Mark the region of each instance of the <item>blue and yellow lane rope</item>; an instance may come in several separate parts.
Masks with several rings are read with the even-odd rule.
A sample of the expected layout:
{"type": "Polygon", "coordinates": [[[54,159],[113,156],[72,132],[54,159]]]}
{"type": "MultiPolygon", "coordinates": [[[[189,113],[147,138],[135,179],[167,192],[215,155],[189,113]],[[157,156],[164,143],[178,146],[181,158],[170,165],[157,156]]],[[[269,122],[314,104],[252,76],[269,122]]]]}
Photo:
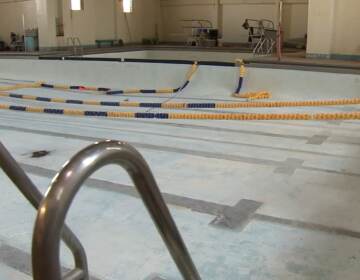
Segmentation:
{"type": "Polygon", "coordinates": [[[47,88],[63,90],[68,90],[91,91],[96,91],[103,92],[109,95],[133,94],[167,94],[176,93],[181,91],[185,89],[190,83],[192,79],[198,68],[198,63],[194,62],[186,75],[185,79],[186,79],[184,83],[179,87],[175,88],[148,89],[138,89],[136,88],[119,90],[103,87],[93,87],[85,86],[69,85],[71,86],[65,85],[53,84],[42,82],[44,83],[39,83],[39,87],[47,88]]]}
{"type": "MultiPolygon", "coordinates": [[[[50,85],[39,82],[35,83],[19,84],[11,86],[4,86],[0,87],[0,97],[6,97],[46,102],[106,106],[129,107],[159,108],[168,109],[183,109],[188,108],[192,109],[205,108],[220,108],[225,109],[261,107],[285,107],[318,106],[353,105],[360,104],[360,98],[325,100],[287,101],[257,102],[239,102],[217,103],[153,103],[131,102],[122,102],[87,100],[82,100],[42,97],[4,92],[5,91],[29,88],[49,87],[64,90],[73,89],[99,91],[103,91],[107,92],[110,89],[104,88],[73,86],[50,85]]],[[[58,109],[28,106],[20,106],[16,105],[0,104],[0,109],[5,110],[51,114],[79,116],[87,116],[117,118],[166,119],[218,120],[360,120],[360,112],[357,111],[344,113],[295,113],[280,114],[272,113],[265,114],[231,113],[176,113],[122,112],[81,110],[73,109],[58,109]]],[[[261,98],[269,98],[270,94],[266,92],[249,93],[241,94],[238,92],[236,97],[252,99],[261,98]]],[[[187,82],[178,90],[181,90],[188,85],[197,68],[197,64],[194,64],[187,76],[187,82]]],[[[242,62],[240,66],[240,79],[237,91],[241,91],[242,82],[245,75],[245,67],[242,62]]],[[[124,93],[138,93],[138,90],[125,90],[124,93]]],[[[161,89],[156,92],[168,93],[167,89],[161,89]]],[[[144,93],[154,93],[153,90],[143,90],[144,93]]]]}
{"type": "Polygon", "coordinates": [[[238,85],[235,91],[236,94],[239,94],[242,88],[243,82],[246,72],[245,66],[243,60],[235,60],[237,61],[235,62],[240,64],[239,69],[239,78],[238,85]]]}
{"type": "Polygon", "coordinates": [[[240,93],[240,92],[242,88],[246,73],[245,62],[241,59],[237,59],[236,61],[235,59],[235,63],[239,64],[239,78],[237,87],[235,91],[232,95],[233,97],[251,99],[264,99],[271,98],[271,94],[267,91],[251,92],[244,93],[240,93]]]}
{"type": "Polygon", "coordinates": [[[129,107],[152,108],[175,109],[197,109],[201,108],[214,109],[259,108],[267,108],[290,107],[309,107],[328,106],[351,105],[360,105],[360,98],[337,99],[329,100],[316,100],[294,101],[278,101],[256,102],[231,102],[197,103],[175,102],[164,102],[160,103],[156,102],[132,102],[126,101],[122,102],[114,101],[88,100],[43,97],[4,92],[0,92],[0,97],[30,100],[42,102],[60,103],[84,105],[106,106],[119,107],[129,107]]]}
{"type": "MultiPolygon", "coordinates": [[[[0,104],[0,109],[27,112],[63,115],[80,116],[106,117],[111,118],[129,118],[152,119],[181,119],[204,120],[301,120],[360,120],[360,112],[318,113],[311,114],[305,113],[292,114],[294,113],[280,114],[273,113],[263,114],[231,113],[147,113],[99,111],[69,109],[58,109],[28,106],[20,106],[16,105],[0,104]]],[[[5,97],[18,98],[46,102],[50,102],[91,105],[113,106],[136,107],[151,107],[167,109],[200,108],[240,108],[263,107],[280,107],[313,106],[351,105],[360,104],[360,98],[333,100],[288,101],[258,102],[243,102],[221,103],[151,103],[129,102],[119,102],[88,100],[72,100],[57,98],[40,97],[3,92],[0,92],[0,96],[5,97]]],[[[0,87],[0,90],[14,90],[24,88],[36,88],[40,85],[35,84],[23,84],[11,86],[0,87]]]]}
{"type": "Polygon", "coordinates": [[[334,113],[287,113],[283,114],[265,113],[260,114],[256,113],[252,114],[242,113],[146,113],[142,112],[138,113],[134,112],[95,111],[91,111],[68,109],[59,109],[38,107],[13,105],[5,104],[0,104],[0,110],[11,110],[15,111],[39,113],[61,115],[94,117],[117,118],[153,119],[171,119],[194,120],[236,120],[240,121],[263,120],[310,120],[314,121],[321,120],[360,120],[360,111],[350,112],[342,113],[344,112],[334,113]]]}
{"type": "MultiPolygon", "coordinates": [[[[135,88],[133,89],[115,90],[110,88],[102,87],[81,86],[75,85],[70,85],[52,84],[45,82],[37,82],[33,83],[19,84],[12,86],[0,87],[0,91],[4,91],[20,89],[25,88],[43,88],[56,89],[66,91],[72,90],[87,91],[94,91],[103,92],[109,95],[134,94],[169,94],[181,92],[183,90],[189,85],[194,75],[198,69],[198,65],[195,61],[186,75],[186,80],[183,85],[177,88],[148,89],[139,89],[135,88]]],[[[263,99],[270,98],[271,94],[266,91],[240,93],[245,75],[246,71],[245,66],[243,60],[236,60],[236,63],[240,64],[239,69],[240,69],[238,86],[233,96],[235,97],[247,99],[263,99]]]]}
{"type": "Polygon", "coordinates": [[[6,91],[22,89],[31,88],[40,88],[41,86],[41,82],[35,82],[31,83],[26,83],[18,84],[7,86],[0,86],[0,91],[6,91]]]}

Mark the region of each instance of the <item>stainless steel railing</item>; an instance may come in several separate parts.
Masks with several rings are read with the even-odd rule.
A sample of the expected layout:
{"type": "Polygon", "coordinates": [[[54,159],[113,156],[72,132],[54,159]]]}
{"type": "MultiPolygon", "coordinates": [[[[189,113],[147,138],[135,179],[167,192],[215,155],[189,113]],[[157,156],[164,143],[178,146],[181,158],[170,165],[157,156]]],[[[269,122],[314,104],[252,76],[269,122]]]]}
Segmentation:
{"type": "Polygon", "coordinates": [[[68,47],[72,47],[72,54],[75,55],[83,55],[84,53],[84,49],[79,38],[80,37],[68,37],[66,41],[68,47]]]}
{"type": "MultiPolygon", "coordinates": [[[[34,230],[32,250],[33,272],[35,280],[61,280],[60,257],[60,238],[66,216],[74,198],[86,179],[99,169],[110,164],[115,164],[121,166],[128,172],[166,245],[183,278],[187,280],[200,280],[200,277],[168,209],[164,201],[151,171],[144,159],[134,148],[127,144],[116,141],[104,141],[87,147],[72,158],[54,178],[49,188],[47,195],[40,204],[34,230]]],[[[83,279],[81,275],[70,279],[83,279]]]]}
{"type": "MultiPolygon", "coordinates": [[[[43,196],[23,170],[16,161],[7,150],[0,141],[0,166],[8,177],[9,177],[19,190],[24,196],[32,205],[36,209],[38,209],[43,196]]],[[[84,249],[80,242],[73,232],[65,225],[64,225],[61,236],[63,240],[72,253],[75,261],[75,268],[72,272],[71,270],[68,275],[78,274],[80,271],[83,280],[88,280],[89,278],[86,254],[84,249]]],[[[70,279],[78,279],[76,278],[67,278],[70,279]]]]}

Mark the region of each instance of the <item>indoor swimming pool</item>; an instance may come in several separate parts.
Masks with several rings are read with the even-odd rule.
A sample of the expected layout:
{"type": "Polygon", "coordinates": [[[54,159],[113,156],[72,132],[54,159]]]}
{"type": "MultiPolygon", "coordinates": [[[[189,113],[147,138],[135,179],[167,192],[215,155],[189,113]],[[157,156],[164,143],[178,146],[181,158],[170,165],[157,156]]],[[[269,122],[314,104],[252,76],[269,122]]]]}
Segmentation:
{"type": "MultiPolygon", "coordinates": [[[[249,54],[225,53],[178,52],[176,59],[187,60],[181,63],[155,62],[151,59],[175,59],[168,51],[139,51],[86,56],[92,58],[116,58],[149,59],[149,62],[74,60],[0,59],[0,121],[1,141],[44,194],[55,175],[73,155],[95,142],[110,139],[128,142],[140,152],[151,169],[201,277],[205,280],[278,280],[282,279],[321,280],[341,279],[356,280],[360,272],[360,224],[358,196],[360,173],[360,71],[334,68],[291,67],[282,70],[275,66],[263,68],[245,64],[245,73],[240,71],[241,63],[234,63],[236,58],[246,59],[249,54]],[[269,92],[269,99],[253,99],[233,97],[239,85],[239,75],[243,79],[240,93],[269,92]],[[228,63],[206,63],[214,60],[228,63]],[[40,158],[33,154],[42,151],[40,158]]],[[[94,174],[84,185],[74,201],[66,220],[86,249],[91,279],[108,280],[131,279],[151,280],[160,279],[173,280],[182,278],[154,226],[127,173],[115,166],[107,166],[94,174]]],[[[31,242],[36,212],[1,170],[0,181],[2,187],[0,225],[0,279],[31,279],[31,242]]],[[[71,253],[62,245],[61,258],[63,268],[73,268],[71,253]]]]}

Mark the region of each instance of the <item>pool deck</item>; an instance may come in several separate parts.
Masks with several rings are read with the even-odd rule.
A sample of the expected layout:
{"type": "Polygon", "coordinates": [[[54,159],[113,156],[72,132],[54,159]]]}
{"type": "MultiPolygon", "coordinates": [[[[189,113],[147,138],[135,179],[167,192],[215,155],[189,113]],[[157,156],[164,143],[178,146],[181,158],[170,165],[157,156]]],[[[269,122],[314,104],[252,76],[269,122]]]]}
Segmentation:
{"type": "MultiPolygon", "coordinates": [[[[360,205],[359,201],[360,161],[360,121],[242,121],[152,120],[113,119],[60,116],[0,110],[1,140],[43,192],[64,163],[78,151],[94,142],[105,139],[123,140],[135,146],[148,162],[203,279],[256,280],[280,279],[313,280],[357,279],[360,272],[360,205]],[[47,150],[50,154],[41,158],[31,158],[32,151],[47,150]]],[[[181,279],[179,274],[126,173],[110,165],[94,174],[78,195],[67,218],[67,223],[76,233],[87,250],[91,275],[96,279],[108,280],[129,279],[181,279]]],[[[288,70],[252,69],[248,71],[245,90],[269,89],[274,95],[273,100],[295,100],[358,97],[360,92],[360,79],[358,75],[288,70]]],[[[22,62],[18,65],[12,60],[8,78],[1,72],[0,85],[15,84],[24,80],[33,81],[51,77],[51,81],[88,82],[101,70],[107,72],[96,81],[112,85],[138,82],[142,79],[146,85],[152,85],[154,77],[162,77],[164,86],[181,82],[186,66],[156,66],[150,77],[145,76],[150,66],[140,65],[129,69],[125,77],[117,76],[122,66],[94,63],[100,70],[85,70],[81,75],[75,76],[82,64],[78,62],[65,62],[57,64],[53,62],[22,62]],[[131,80],[132,72],[138,73],[137,79],[131,80]]],[[[0,225],[0,279],[30,279],[30,264],[31,240],[35,212],[1,171],[0,180],[2,187],[0,225]]],[[[236,82],[237,68],[201,67],[188,89],[170,100],[182,102],[235,101],[229,96],[236,82]]],[[[13,92],[34,95],[74,99],[123,100],[150,102],[167,101],[166,97],[132,96],[110,96],[45,89],[22,89],[13,92]]],[[[359,105],[312,108],[242,109],[242,112],[345,112],[359,110],[359,105]]],[[[16,100],[17,105],[44,106],[51,108],[64,108],[64,104],[42,103],[36,101],[16,100]]],[[[69,252],[63,248],[62,263],[64,267],[72,267],[72,261],[69,252]]],[[[94,110],[99,106],[65,104],[67,108],[94,110]]],[[[2,104],[14,104],[14,98],[1,98],[2,104]]],[[[117,111],[144,111],[138,108],[116,108],[117,111]]]]}
{"type": "MultiPolygon", "coordinates": [[[[249,62],[258,63],[270,63],[276,65],[280,64],[299,65],[304,65],[317,67],[321,66],[360,69],[360,61],[325,59],[307,58],[304,50],[292,49],[284,49],[282,60],[278,61],[277,57],[273,56],[267,57],[262,56],[254,57],[250,57],[251,51],[246,45],[239,46],[213,47],[199,47],[172,45],[159,45],[153,46],[139,45],[133,44],[135,45],[128,45],[120,47],[92,48],[84,48],[84,55],[95,55],[111,57],[111,54],[115,54],[116,58],[118,53],[135,51],[159,51],[190,52],[203,52],[206,54],[207,52],[230,53],[245,53],[249,62]]],[[[0,52],[0,58],[36,59],[40,57],[67,56],[71,56],[72,52],[66,49],[61,51],[56,50],[52,51],[22,52],[0,52]]]]}

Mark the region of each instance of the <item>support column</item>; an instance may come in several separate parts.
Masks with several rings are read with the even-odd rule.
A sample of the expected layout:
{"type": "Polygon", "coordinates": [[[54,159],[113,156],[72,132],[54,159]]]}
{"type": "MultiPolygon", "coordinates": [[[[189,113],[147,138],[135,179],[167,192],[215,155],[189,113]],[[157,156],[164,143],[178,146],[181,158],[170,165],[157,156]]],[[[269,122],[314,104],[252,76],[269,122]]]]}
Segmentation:
{"type": "Polygon", "coordinates": [[[37,19],[39,34],[39,46],[40,50],[46,50],[52,48],[57,47],[56,28],[57,4],[57,0],[36,0],[36,7],[37,19]]]}
{"type": "Polygon", "coordinates": [[[329,58],[331,57],[333,38],[333,32],[335,24],[335,16],[336,0],[309,0],[308,21],[307,55],[308,57],[323,58],[329,58]]]}
{"type": "Polygon", "coordinates": [[[223,32],[223,5],[220,0],[217,0],[217,25],[216,27],[222,35],[223,32]]]}

